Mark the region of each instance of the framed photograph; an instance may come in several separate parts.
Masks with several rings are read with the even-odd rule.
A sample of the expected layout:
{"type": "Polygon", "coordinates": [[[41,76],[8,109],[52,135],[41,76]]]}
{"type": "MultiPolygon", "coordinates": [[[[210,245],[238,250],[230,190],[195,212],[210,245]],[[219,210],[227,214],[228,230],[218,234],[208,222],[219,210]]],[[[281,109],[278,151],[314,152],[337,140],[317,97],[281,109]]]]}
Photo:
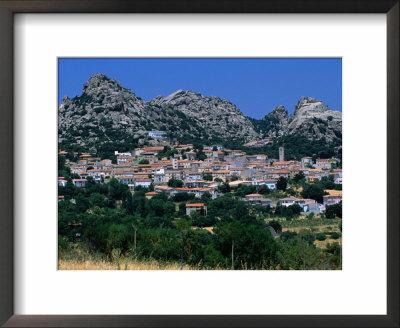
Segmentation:
{"type": "Polygon", "coordinates": [[[0,323],[6,327],[27,326],[260,326],[273,327],[322,326],[399,327],[398,257],[399,121],[399,1],[302,2],[291,0],[276,2],[193,3],[152,1],[140,2],[0,1],[1,43],[1,144],[5,156],[1,156],[1,218],[0,323]]]}
{"type": "Polygon", "coordinates": [[[58,270],[65,270],[153,270],[342,270],[342,117],[341,112],[342,58],[103,58],[58,58],[58,103],[58,270]],[[332,110],[318,98],[299,96],[314,93],[338,110],[332,110]],[[271,107],[269,111],[259,113],[262,106],[271,107]],[[280,106],[283,97],[289,103],[280,106]],[[267,91],[270,99],[264,99],[267,91]]]}

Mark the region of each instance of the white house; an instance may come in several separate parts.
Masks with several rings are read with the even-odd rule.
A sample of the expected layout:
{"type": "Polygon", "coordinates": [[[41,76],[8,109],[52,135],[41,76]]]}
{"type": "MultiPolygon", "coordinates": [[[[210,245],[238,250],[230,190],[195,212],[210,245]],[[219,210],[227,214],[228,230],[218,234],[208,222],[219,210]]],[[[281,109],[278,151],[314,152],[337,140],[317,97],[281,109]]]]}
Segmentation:
{"type": "Polygon", "coordinates": [[[66,187],[67,183],[67,180],[61,179],[59,179],[58,182],[58,186],[65,187],[66,187]]]}
{"type": "Polygon", "coordinates": [[[211,188],[198,188],[197,190],[196,188],[195,197],[197,198],[201,198],[207,191],[211,196],[213,198],[215,194],[215,190],[214,190],[211,188]]]}
{"type": "Polygon", "coordinates": [[[72,182],[74,185],[75,186],[79,188],[85,188],[87,185],[87,180],[85,179],[73,179],[72,182]]]}
{"type": "Polygon", "coordinates": [[[316,215],[321,213],[323,209],[323,205],[315,202],[307,202],[302,205],[302,211],[304,214],[308,214],[312,213],[316,215]]]}
{"type": "Polygon", "coordinates": [[[324,206],[329,205],[333,205],[338,203],[343,200],[341,195],[326,195],[324,196],[323,197],[323,204],[324,206]]]}
{"type": "Polygon", "coordinates": [[[128,163],[132,163],[134,159],[134,157],[133,156],[125,155],[121,155],[117,156],[117,163],[118,165],[128,163]]]}
{"type": "Polygon", "coordinates": [[[332,165],[332,164],[336,164],[338,162],[334,159],[316,159],[316,164],[314,165],[316,168],[325,169],[331,169],[332,165]]]}
{"type": "Polygon", "coordinates": [[[204,175],[200,172],[188,172],[186,175],[186,180],[189,182],[195,181],[202,180],[203,176],[204,175]]]}
{"type": "Polygon", "coordinates": [[[89,176],[93,177],[94,181],[99,182],[101,182],[105,175],[105,171],[101,169],[91,169],[87,171],[87,172],[89,176]]]}
{"type": "Polygon", "coordinates": [[[204,213],[206,216],[207,210],[207,208],[204,203],[196,203],[192,204],[186,204],[186,215],[190,215],[191,213],[195,211],[199,213],[204,213]]]}
{"type": "Polygon", "coordinates": [[[133,176],[131,175],[125,175],[121,176],[116,176],[116,179],[119,180],[120,183],[127,185],[134,185],[135,180],[133,176]]]}
{"type": "Polygon", "coordinates": [[[342,184],[342,178],[341,177],[337,177],[334,181],[335,184],[342,184]]]}
{"type": "Polygon", "coordinates": [[[167,139],[167,135],[165,131],[148,131],[148,136],[156,139],[167,139]]]}
{"type": "Polygon", "coordinates": [[[117,151],[114,152],[114,153],[117,157],[118,155],[127,156],[132,156],[132,153],[130,152],[126,152],[120,153],[117,151]]]}
{"type": "Polygon", "coordinates": [[[155,173],[153,177],[155,185],[156,184],[166,183],[167,181],[166,182],[166,177],[164,173],[160,174],[162,173],[155,173]]]}
{"type": "Polygon", "coordinates": [[[267,180],[265,180],[265,185],[270,189],[276,189],[276,186],[277,180],[271,179],[267,180]]]}
{"type": "Polygon", "coordinates": [[[146,187],[146,188],[150,186],[152,183],[152,179],[148,178],[136,178],[135,181],[135,187],[142,186],[142,187],[146,187]]]}
{"type": "Polygon", "coordinates": [[[295,204],[297,200],[296,198],[283,198],[279,200],[281,201],[280,202],[282,206],[286,206],[287,207],[295,204]]]}

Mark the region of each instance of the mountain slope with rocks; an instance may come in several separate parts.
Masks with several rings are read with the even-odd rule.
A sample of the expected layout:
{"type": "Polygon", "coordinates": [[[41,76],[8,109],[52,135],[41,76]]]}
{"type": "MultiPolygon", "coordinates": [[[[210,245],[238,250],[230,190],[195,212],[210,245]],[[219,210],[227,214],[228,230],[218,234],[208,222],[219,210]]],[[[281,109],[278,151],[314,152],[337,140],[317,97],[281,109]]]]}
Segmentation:
{"type": "Polygon", "coordinates": [[[323,138],[330,142],[336,139],[341,139],[342,135],[342,113],[328,108],[323,102],[311,97],[301,97],[296,106],[293,114],[289,116],[287,111],[282,105],[275,108],[261,120],[262,133],[270,137],[278,137],[292,135],[297,135],[304,136],[311,140],[317,140],[323,138]]]}
{"type": "Polygon", "coordinates": [[[242,113],[235,105],[228,101],[214,96],[208,97],[192,91],[185,91],[179,90],[166,97],[159,96],[149,102],[145,102],[130,90],[125,88],[118,82],[102,74],[94,74],[83,86],[82,95],[72,98],[64,97],[59,107],[59,138],[60,148],[74,145],[76,149],[97,152],[100,141],[102,147],[108,144],[138,144],[151,143],[146,131],[158,130],[167,132],[169,137],[185,142],[201,141],[209,143],[222,141],[226,139],[250,140],[259,136],[255,131],[251,120],[242,113]]]}
{"type": "Polygon", "coordinates": [[[252,119],[246,116],[230,101],[213,96],[207,96],[191,91],[179,90],[166,97],[160,96],[146,102],[116,81],[103,74],[93,74],[83,86],[81,95],[73,98],[64,97],[59,107],[58,131],[60,148],[83,152],[89,152],[103,156],[111,154],[116,150],[125,151],[141,145],[153,145],[163,142],[159,140],[154,140],[148,136],[148,131],[165,131],[168,137],[184,143],[228,144],[232,147],[239,146],[248,141],[267,136],[276,138],[284,136],[298,135],[313,140],[325,139],[330,142],[341,138],[341,112],[331,110],[322,102],[310,97],[302,97],[296,106],[293,114],[289,115],[284,106],[278,106],[261,120],[252,119]]]}

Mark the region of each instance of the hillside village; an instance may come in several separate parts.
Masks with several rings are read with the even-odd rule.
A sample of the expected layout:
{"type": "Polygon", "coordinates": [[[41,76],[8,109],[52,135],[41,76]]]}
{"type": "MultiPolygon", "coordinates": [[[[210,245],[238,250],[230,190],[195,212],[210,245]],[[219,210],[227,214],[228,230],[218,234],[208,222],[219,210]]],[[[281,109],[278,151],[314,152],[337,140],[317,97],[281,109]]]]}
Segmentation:
{"type": "Polygon", "coordinates": [[[65,95],[58,109],[58,229],[59,269],[97,269],[107,267],[113,269],[134,269],[247,270],[251,269],[280,270],[341,270],[342,202],[342,115],[314,97],[301,97],[291,114],[282,106],[278,106],[261,119],[249,118],[233,103],[228,100],[191,91],[178,90],[166,97],[161,96],[145,101],[130,90],[103,74],[93,74],[83,86],[81,95],[70,98],[65,95]]]}
{"type": "MultiPolygon", "coordinates": [[[[227,190],[234,191],[240,186],[254,186],[256,192],[244,195],[243,199],[250,205],[268,206],[274,209],[278,204],[287,207],[297,203],[301,208],[302,214],[307,215],[311,213],[316,215],[322,213],[327,205],[338,204],[342,199],[342,190],[329,190],[320,203],[313,199],[304,199],[291,188],[290,182],[297,177],[311,184],[316,180],[329,178],[337,186],[342,184],[342,169],[338,168],[338,161],[334,158],[325,159],[317,158],[314,163],[311,157],[303,157],[301,161],[285,160],[284,149],[279,148],[279,158],[273,159],[261,154],[249,155],[241,150],[226,149],[220,145],[194,147],[194,144],[180,144],[137,148],[130,152],[119,153],[115,150],[115,158],[101,160],[87,153],[77,154],[70,154],[62,149],[58,155],[66,158],[66,166],[70,168],[73,185],[78,188],[85,188],[89,180],[99,184],[109,183],[112,178],[117,179],[120,183],[128,186],[132,193],[139,187],[147,188],[146,198],[150,198],[160,193],[166,193],[170,198],[180,193],[193,194],[199,202],[186,205],[186,214],[190,215],[192,211],[202,212],[206,211],[206,205],[200,201],[206,193],[212,200],[224,195],[227,190]],[[277,184],[279,180],[286,182],[284,190],[289,189],[294,194],[287,197],[282,198],[282,194],[272,192],[278,189],[283,190],[277,184]]],[[[63,177],[59,177],[58,182],[59,187],[65,187],[68,181],[63,177]]],[[[59,201],[63,200],[65,196],[59,195],[59,201]]],[[[266,138],[261,142],[269,142],[266,138]]],[[[254,140],[254,144],[260,143],[254,140]]]]}

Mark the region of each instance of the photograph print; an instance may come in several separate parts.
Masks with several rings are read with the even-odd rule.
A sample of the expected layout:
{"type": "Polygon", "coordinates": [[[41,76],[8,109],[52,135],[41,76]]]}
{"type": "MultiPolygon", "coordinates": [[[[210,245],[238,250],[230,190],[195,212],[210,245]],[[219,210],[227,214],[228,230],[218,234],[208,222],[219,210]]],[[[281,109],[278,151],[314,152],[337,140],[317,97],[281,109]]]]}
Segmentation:
{"type": "Polygon", "coordinates": [[[58,58],[58,270],[342,270],[342,58],[58,58]]]}

